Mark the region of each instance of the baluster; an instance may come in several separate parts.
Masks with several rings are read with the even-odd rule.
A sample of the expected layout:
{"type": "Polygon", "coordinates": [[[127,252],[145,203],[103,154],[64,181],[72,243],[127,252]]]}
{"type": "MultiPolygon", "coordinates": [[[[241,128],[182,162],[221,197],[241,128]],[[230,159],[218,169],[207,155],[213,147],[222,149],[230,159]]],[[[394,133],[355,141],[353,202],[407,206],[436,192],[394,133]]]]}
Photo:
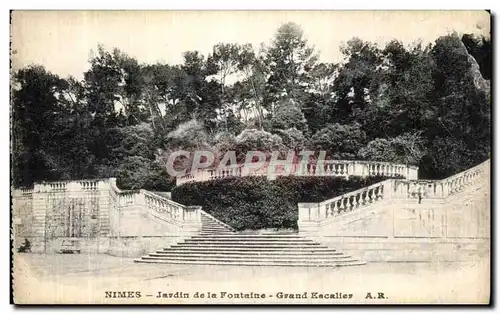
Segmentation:
{"type": "Polygon", "coordinates": [[[369,202],[370,204],[374,202],[375,199],[374,190],[372,187],[369,191],[369,202]]]}
{"type": "Polygon", "coordinates": [[[337,202],[339,202],[338,211],[339,216],[344,210],[344,205],[343,198],[342,198],[337,202]]]}
{"type": "Polygon", "coordinates": [[[354,200],[353,198],[354,203],[354,205],[353,203],[354,208],[358,208],[360,204],[360,202],[358,200],[358,196],[360,196],[360,194],[356,194],[355,196],[354,194],[354,200]]]}
{"type": "Polygon", "coordinates": [[[362,192],[362,197],[363,205],[367,205],[369,203],[368,190],[364,190],[366,191],[362,192]]]}
{"type": "Polygon", "coordinates": [[[383,185],[380,185],[378,188],[377,200],[381,200],[383,197],[383,185]]]}
{"type": "Polygon", "coordinates": [[[352,196],[347,196],[349,197],[345,198],[345,204],[346,212],[350,212],[352,210],[351,197],[352,196]]]}
{"type": "Polygon", "coordinates": [[[337,213],[337,209],[338,211],[336,204],[337,206],[337,201],[335,201],[330,204],[332,213],[332,216],[335,216],[337,213]]]}
{"type": "Polygon", "coordinates": [[[343,205],[343,210],[344,212],[348,212],[349,210],[349,202],[348,198],[344,198],[342,199],[343,205]]]}

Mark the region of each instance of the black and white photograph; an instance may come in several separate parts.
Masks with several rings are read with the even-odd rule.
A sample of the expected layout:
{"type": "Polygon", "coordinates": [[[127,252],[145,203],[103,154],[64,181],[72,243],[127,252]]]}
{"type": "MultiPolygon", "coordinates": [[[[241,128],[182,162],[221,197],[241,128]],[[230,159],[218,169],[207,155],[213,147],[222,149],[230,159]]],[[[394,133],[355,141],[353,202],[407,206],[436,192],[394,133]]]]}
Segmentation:
{"type": "Polygon", "coordinates": [[[490,304],[491,249],[492,56],[491,13],[486,10],[343,11],[339,10],[279,11],[167,10],[123,11],[87,10],[13,10],[10,14],[10,226],[13,304],[22,305],[101,305],[272,304],[385,305],[490,304]]]}

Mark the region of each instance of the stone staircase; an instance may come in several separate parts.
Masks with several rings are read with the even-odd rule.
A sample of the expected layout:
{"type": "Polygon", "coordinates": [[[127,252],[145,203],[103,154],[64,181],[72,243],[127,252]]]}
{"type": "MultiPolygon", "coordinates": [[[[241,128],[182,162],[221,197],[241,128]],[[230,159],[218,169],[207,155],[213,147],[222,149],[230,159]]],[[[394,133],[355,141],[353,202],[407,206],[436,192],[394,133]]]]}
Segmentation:
{"type": "Polygon", "coordinates": [[[134,261],[144,263],[216,265],[269,266],[323,266],[327,267],[365,265],[365,263],[343,253],[296,234],[244,234],[233,231],[215,219],[202,215],[202,226],[200,234],[175,245],[161,249],[134,261]]]}
{"type": "Polygon", "coordinates": [[[200,236],[222,235],[223,234],[233,234],[234,232],[227,226],[221,224],[218,220],[212,219],[206,215],[202,215],[201,217],[202,225],[200,236]]]}

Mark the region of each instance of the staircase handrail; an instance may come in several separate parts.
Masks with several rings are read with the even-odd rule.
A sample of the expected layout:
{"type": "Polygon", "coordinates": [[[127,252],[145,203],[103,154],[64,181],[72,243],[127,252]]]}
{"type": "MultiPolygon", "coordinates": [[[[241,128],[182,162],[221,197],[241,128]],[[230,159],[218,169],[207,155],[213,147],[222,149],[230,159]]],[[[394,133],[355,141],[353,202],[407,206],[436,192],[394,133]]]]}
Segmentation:
{"type": "Polygon", "coordinates": [[[340,195],[330,199],[321,202],[311,203],[298,203],[299,211],[299,220],[308,220],[325,221],[337,216],[356,210],[356,211],[367,207],[375,201],[386,200],[394,198],[417,198],[425,197],[425,190],[419,188],[428,184],[441,185],[441,191],[432,195],[432,197],[444,199],[454,194],[462,189],[465,185],[475,183],[473,180],[478,178],[477,172],[479,172],[490,163],[490,158],[480,164],[447,178],[439,180],[418,180],[390,179],[340,195]],[[462,177],[463,179],[458,187],[450,187],[451,183],[459,181],[462,177]],[[399,188],[400,183],[407,186],[407,190],[399,188]],[[445,190],[445,184],[449,189],[445,190]],[[409,189],[413,187],[416,189],[409,189]],[[466,175],[471,174],[471,176],[466,175]]]}
{"type": "Polygon", "coordinates": [[[133,195],[137,196],[132,199],[132,203],[139,203],[150,210],[152,214],[164,220],[176,222],[178,224],[182,224],[186,222],[192,222],[200,220],[196,212],[201,210],[201,206],[188,206],[175,202],[172,200],[144,189],[134,190],[121,190],[116,185],[116,179],[112,178],[110,181],[112,190],[120,196],[133,195]]]}

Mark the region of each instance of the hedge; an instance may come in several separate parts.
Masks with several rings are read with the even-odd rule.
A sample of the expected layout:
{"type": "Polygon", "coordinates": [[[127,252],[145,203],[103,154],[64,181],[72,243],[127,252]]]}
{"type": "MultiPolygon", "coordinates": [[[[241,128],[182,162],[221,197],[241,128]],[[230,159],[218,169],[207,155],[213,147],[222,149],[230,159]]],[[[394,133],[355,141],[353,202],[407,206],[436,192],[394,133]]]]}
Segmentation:
{"type": "Polygon", "coordinates": [[[265,177],[226,178],[212,181],[187,183],[172,189],[172,200],[185,205],[203,205],[203,210],[238,230],[275,228],[280,229],[297,229],[298,210],[297,203],[302,202],[320,202],[387,179],[387,177],[351,177],[347,180],[340,177],[279,177],[271,182],[265,177]]]}

